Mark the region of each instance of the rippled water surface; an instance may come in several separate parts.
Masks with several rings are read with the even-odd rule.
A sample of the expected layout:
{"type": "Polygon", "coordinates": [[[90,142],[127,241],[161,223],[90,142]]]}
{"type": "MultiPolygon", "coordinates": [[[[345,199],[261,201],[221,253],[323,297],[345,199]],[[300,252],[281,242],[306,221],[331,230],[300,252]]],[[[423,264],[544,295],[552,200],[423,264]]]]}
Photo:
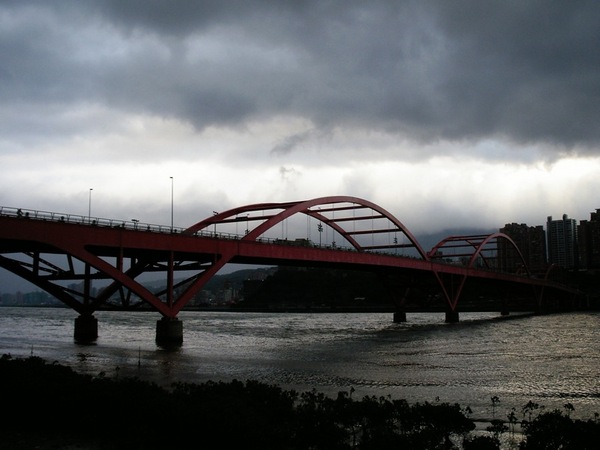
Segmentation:
{"type": "Polygon", "coordinates": [[[502,321],[487,313],[462,313],[458,324],[445,324],[443,314],[409,314],[407,323],[394,324],[390,313],[287,313],[183,312],[179,315],[184,327],[184,344],[177,350],[165,350],[154,344],[157,313],[97,312],[100,337],[94,345],[80,345],[73,342],[75,311],[59,308],[6,308],[0,308],[0,352],[18,356],[33,355],[68,365],[83,373],[141,377],[164,385],[177,381],[200,382],[210,380],[253,379],[300,391],[314,388],[330,395],[354,389],[354,396],[379,395],[416,401],[446,401],[471,407],[477,417],[492,417],[491,396],[501,399],[494,413],[504,419],[513,406],[518,412],[530,400],[550,408],[562,408],[567,402],[575,406],[575,414],[587,419],[600,410],[600,313],[582,313],[520,317],[502,321]]]}

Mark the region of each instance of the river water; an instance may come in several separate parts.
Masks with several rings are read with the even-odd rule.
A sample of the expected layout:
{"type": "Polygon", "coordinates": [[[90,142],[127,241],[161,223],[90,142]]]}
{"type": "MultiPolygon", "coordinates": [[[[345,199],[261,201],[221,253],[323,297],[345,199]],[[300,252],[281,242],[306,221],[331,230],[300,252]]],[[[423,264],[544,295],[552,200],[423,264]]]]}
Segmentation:
{"type": "Polygon", "coordinates": [[[353,391],[353,399],[368,395],[403,398],[411,402],[455,402],[472,409],[474,418],[485,419],[495,417],[505,419],[513,407],[520,417],[521,408],[530,400],[549,409],[560,408],[569,403],[575,407],[574,416],[589,420],[600,408],[600,313],[593,312],[517,317],[502,320],[490,313],[461,313],[459,324],[445,324],[443,314],[409,314],[407,323],[393,323],[391,313],[262,313],[182,311],[179,316],[183,322],[184,342],[178,350],[166,350],[154,344],[157,313],[97,311],[99,338],[94,345],[80,345],[73,341],[75,311],[63,308],[24,308],[2,307],[0,311],[0,353],[18,357],[37,356],[69,366],[80,372],[95,375],[103,372],[108,376],[134,376],[167,386],[176,381],[193,382],[241,380],[253,379],[301,392],[313,389],[334,396],[339,391],[353,391]],[[498,397],[499,402],[493,409],[491,397],[498,397]]]}

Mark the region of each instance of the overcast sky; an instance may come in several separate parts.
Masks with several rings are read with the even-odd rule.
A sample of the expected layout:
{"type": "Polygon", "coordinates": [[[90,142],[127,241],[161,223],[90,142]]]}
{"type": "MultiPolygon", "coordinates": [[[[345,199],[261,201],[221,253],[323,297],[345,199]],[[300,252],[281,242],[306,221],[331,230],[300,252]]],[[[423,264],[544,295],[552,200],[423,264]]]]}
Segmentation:
{"type": "Polygon", "coordinates": [[[299,200],[330,195],[356,196],[375,202],[394,214],[417,236],[446,229],[473,227],[495,230],[510,222],[544,225],[548,215],[587,219],[600,205],[600,3],[596,1],[246,1],[87,0],[20,1],[0,0],[0,205],[87,215],[90,197],[93,216],[169,224],[173,186],[175,226],[186,227],[215,212],[251,203],[299,200]]]}

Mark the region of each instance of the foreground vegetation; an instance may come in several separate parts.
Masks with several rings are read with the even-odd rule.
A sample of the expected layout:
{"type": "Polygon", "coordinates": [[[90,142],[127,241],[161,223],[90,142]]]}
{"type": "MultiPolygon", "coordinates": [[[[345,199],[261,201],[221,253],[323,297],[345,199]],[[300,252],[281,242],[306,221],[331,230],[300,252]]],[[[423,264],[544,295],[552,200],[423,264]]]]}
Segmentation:
{"type": "MultiPolygon", "coordinates": [[[[514,413],[505,421],[494,421],[485,433],[475,432],[475,424],[466,410],[455,404],[426,402],[409,405],[406,401],[380,397],[352,398],[352,393],[340,392],[335,399],[314,391],[300,393],[253,381],[211,382],[200,384],[177,383],[168,389],[134,378],[109,378],[101,374],[95,377],[79,374],[67,367],[48,363],[37,357],[16,359],[4,354],[0,360],[0,394],[5,418],[1,422],[0,448],[21,449],[156,449],[220,448],[293,450],[298,449],[330,450],[345,449],[438,449],[461,448],[465,450],[500,449],[500,436],[513,434],[517,419],[514,413]]],[[[597,417],[586,421],[570,419],[568,410],[544,412],[531,402],[523,408],[522,430],[523,437],[515,447],[527,450],[548,449],[596,449],[600,438],[600,424],[597,417]]]]}

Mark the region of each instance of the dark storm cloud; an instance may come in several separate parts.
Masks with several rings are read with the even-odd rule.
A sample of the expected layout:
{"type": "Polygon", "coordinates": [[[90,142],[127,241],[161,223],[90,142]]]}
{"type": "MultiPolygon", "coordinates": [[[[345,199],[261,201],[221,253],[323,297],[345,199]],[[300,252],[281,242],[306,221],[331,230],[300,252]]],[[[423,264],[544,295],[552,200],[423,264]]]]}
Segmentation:
{"type": "MultiPolygon", "coordinates": [[[[212,125],[237,126],[250,121],[288,115],[307,119],[318,131],[340,127],[382,130],[420,141],[502,139],[519,143],[550,143],[561,149],[579,145],[597,151],[600,132],[600,3],[593,1],[554,2],[406,1],[324,1],[213,1],[108,1],[0,2],[0,101],[15,110],[36,108],[47,114],[51,106],[85,103],[99,104],[133,113],[147,113],[184,120],[199,129],[212,125]]],[[[288,152],[306,137],[300,134],[280,139],[273,152],[288,152]]],[[[13,124],[5,122],[1,132],[10,134],[13,124]]]]}
{"type": "Polygon", "coordinates": [[[293,134],[294,135],[287,136],[274,145],[271,153],[283,155],[292,152],[305,144],[314,140],[321,140],[329,136],[327,130],[310,129],[308,130],[293,134]]]}

